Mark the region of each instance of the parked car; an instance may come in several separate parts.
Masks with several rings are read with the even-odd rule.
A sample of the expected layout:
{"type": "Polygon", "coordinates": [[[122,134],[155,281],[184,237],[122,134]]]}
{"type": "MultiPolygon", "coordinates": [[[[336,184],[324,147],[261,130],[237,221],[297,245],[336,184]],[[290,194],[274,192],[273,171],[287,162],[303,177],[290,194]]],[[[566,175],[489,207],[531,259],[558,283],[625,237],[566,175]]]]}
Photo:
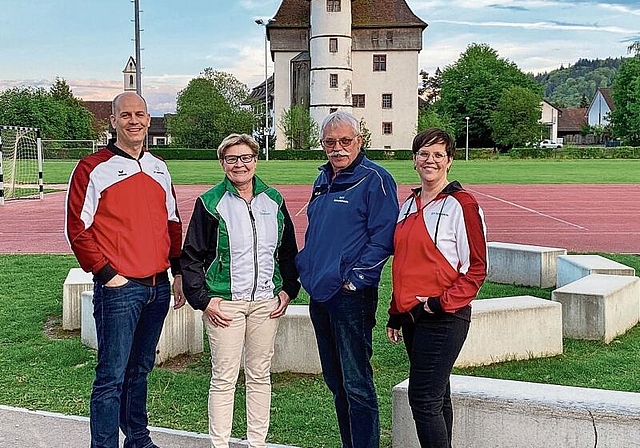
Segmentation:
{"type": "Polygon", "coordinates": [[[558,149],[563,148],[563,143],[550,140],[547,139],[540,142],[539,145],[540,148],[556,148],[558,149]]]}

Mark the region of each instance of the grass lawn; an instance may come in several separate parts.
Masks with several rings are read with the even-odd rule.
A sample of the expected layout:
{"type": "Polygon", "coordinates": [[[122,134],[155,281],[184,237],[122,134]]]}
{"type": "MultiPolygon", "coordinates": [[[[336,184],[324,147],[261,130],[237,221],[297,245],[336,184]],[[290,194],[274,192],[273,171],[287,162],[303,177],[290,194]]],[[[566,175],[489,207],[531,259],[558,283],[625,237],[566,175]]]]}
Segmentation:
{"type": "MultiPolygon", "coordinates": [[[[65,332],[60,329],[62,310],[62,284],[69,269],[78,265],[75,259],[67,255],[0,255],[0,364],[0,404],[88,416],[90,390],[96,360],[95,352],[81,345],[78,332],[65,332]]],[[[607,346],[597,342],[565,340],[565,354],[554,358],[505,363],[486,367],[454,370],[459,374],[640,392],[640,328],[636,327],[607,346]]],[[[272,420],[269,441],[312,448],[340,446],[339,437],[331,397],[320,375],[273,374],[272,420]]],[[[154,369],[149,384],[149,412],[151,425],[201,432],[207,432],[207,395],[210,371],[209,357],[206,353],[154,369]]],[[[377,325],[374,334],[374,351],[373,364],[381,411],[382,447],[389,447],[391,443],[391,388],[408,376],[408,361],[403,347],[390,344],[385,340],[384,329],[390,286],[389,264],[385,269],[381,286],[377,325]]],[[[497,297],[527,294],[550,299],[551,289],[527,288],[486,283],[482,288],[479,298],[497,297]]],[[[245,414],[243,384],[239,385],[234,420],[234,437],[244,437],[245,414]]],[[[616,255],[609,257],[640,270],[640,255],[616,255]]],[[[305,303],[309,297],[303,296],[296,303],[305,303]]]]}
{"type": "MultiPolygon", "coordinates": [[[[640,160],[602,159],[582,159],[578,160],[558,159],[513,159],[505,157],[494,160],[455,160],[449,175],[450,180],[456,179],[465,184],[543,184],[582,183],[586,184],[601,183],[636,183],[638,178],[637,174],[640,169],[640,160]]],[[[259,161],[257,174],[267,182],[274,185],[310,185],[315,178],[320,161],[272,161],[259,161]]],[[[222,171],[217,161],[200,161],[168,160],[174,183],[179,185],[200,184],[210,185],[219,182],[222,178],[222,171]]],[[[47,160],[44,165],[43,172],[45,184],[66,184],[76,161],[47,160]]],[[[399,184],[416,184],[418,179],[410,160],[404,161],[380,161],[391,173],[399,184]]]]}

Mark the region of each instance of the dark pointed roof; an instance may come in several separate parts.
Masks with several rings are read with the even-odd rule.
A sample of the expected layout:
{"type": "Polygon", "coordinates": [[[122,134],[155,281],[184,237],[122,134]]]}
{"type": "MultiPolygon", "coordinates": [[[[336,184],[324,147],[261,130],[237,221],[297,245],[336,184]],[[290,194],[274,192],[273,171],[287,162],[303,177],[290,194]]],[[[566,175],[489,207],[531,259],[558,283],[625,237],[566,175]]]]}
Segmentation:
{"type": "Polygon", "coordinates": [[[615,105],[612,96],[612,88],[598,88],[598,89],[604,98],[611,111],[615,110],[615,105]]]}
{"type": "MultiPolygon", "coordinates": [[[[265,101],[265,83],[264,81],[252,89],[249,96],[244,104],[249,104],[253,102],[265,101]]],[[[268,94],[271,98],[273,95],[273,75],[268,78],[268,94]]]]}
{"type": "Polygon", "coordinates": [[[583,126],[587,125],[587,108],[564,108],[560,110],[560,114],[558,120],[558,132],[580,132],[583,126]]]}
{"type": "MultiPolygon", "coordinates": [[[[352,0],[352,23],[354,27],[416,27],[426,28],[427,24],[415,15],[404,0],[352,0]]],[[[306,28],[310,26],[310,0],[283,0],[275,16],[275,21],[269,24],[267,28],[306,28]]]]}

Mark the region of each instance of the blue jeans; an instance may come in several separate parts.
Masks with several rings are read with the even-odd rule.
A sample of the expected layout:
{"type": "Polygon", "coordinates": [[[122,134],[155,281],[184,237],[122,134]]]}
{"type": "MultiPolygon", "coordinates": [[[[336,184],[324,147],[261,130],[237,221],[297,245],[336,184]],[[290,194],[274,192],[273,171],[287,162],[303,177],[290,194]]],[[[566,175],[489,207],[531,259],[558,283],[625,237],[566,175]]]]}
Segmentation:
{"type": "Polygon", "coordinates": [[[310,315],[315,331],[324,379],[333,394],[335,406],[343,448],[379,448],[379,416],[377,398],[373,381],[373,373],[370,361],[372,354],[372,336],[378,299],[377,287],[351,292],[342,290],[327,302],[310,302],[310,315]]]}
{"type": "Polygon", "coordinates": [[[124,448],[148,448],[154,446],[149,435],[146,407],[147,395],[147,377],[154,365],[157,345],[169,306],[170,298],[169,281],[150,287],[132,281],[122,286],[111,288],[98,282],[94,282],[94,313],[98,343],[98,359],[91,397],[90,410],[91,448],[118,448],[119,427],[126,436],[124,443],[124,448]]]}
{"type": "Polygon", "coordinates": [[[453,410],[451,401],[450,382],[451,371],[465,341],[470,323],[466,320],[447,314],[436,316],[422,311],[415,323],[407,322],[402,325],[402,329],[405,345],[410,361],[408,396],[421,448],[450,448],[453,424],[453,410]]]}

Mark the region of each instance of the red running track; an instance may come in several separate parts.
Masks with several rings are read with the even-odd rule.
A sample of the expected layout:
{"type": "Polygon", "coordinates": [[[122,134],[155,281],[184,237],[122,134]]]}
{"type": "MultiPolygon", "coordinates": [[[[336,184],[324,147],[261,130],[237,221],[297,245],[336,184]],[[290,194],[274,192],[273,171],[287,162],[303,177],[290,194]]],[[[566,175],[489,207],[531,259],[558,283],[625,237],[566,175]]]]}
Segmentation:
{"type": "MultiPolygon", "coordinates": [[[[488,240],[565,248],[570,251],[596,251],[626,253],[640,253],[640,227],[637,222],[640,215],[640,185],[472,185],[465,187],[475,195],[484,211],[488,232],[488,240]]],[[[0,207],[0,253],[71,253],[63,233],[65,192],[46,194],[44,200],[9,201],[0,207]]],[[[305,205],[310,195],[310,186],[278,186],[284,196],[295,225],[299,246],[303,244],[306,225],[305,205]]],[[[176,186],[178,206],[186,228],[196,197],[209,187],[208,186],[176,186]]],[[[408,196],[411,186],[399,186],[400,201],[408,196]]]]}

